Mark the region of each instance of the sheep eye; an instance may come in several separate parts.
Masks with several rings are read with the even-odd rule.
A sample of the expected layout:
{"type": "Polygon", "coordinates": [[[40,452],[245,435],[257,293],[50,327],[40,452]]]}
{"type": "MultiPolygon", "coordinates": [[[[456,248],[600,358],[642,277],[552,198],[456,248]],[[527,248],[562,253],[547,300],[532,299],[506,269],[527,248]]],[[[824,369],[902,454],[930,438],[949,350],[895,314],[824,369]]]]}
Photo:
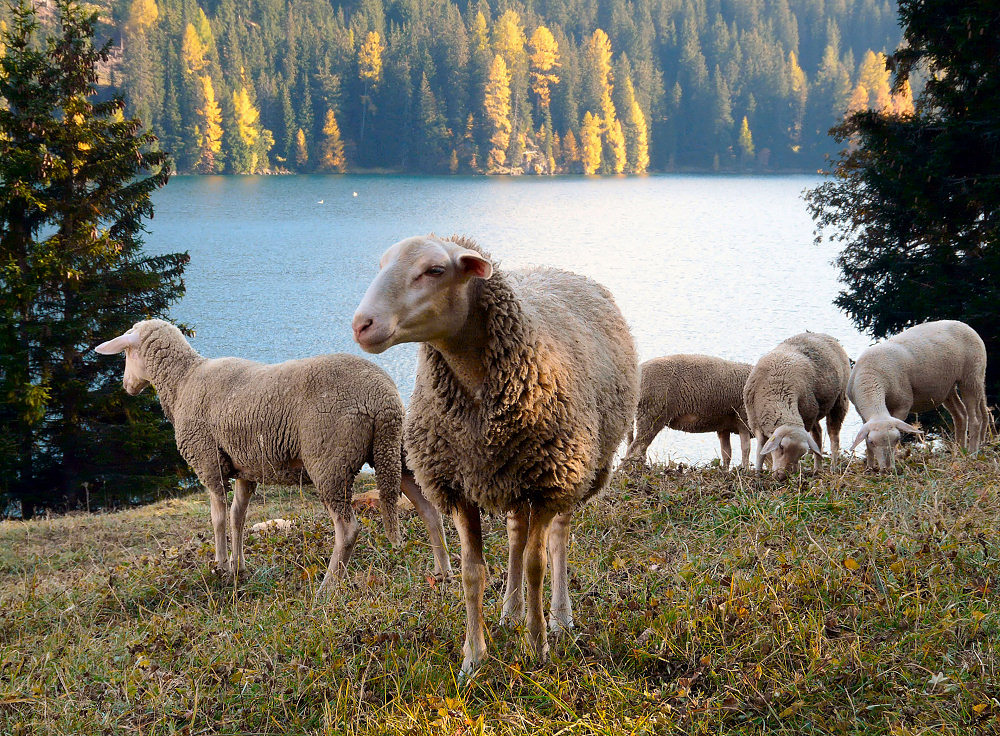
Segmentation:
{"type": "Polygon", "coordinates": [[[424,272],[425,275],[434,276],[439,276],[445,273],[445,268],[441,266],[432,266],[424,272]]]}

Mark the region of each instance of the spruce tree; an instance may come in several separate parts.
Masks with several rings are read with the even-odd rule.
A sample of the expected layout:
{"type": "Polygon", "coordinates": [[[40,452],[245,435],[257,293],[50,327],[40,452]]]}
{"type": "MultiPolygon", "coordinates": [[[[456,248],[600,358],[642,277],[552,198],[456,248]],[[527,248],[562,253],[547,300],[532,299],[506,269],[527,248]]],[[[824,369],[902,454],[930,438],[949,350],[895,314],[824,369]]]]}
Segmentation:
{"type": "Polygon", "coordinates": [[[107,63],[110,44],[97,48],[93,39],[97,17],[72,0],[56,0],[56,26],[53,35],[40,39],[34,5],[28,0],[19,0],[9,32],[2,34],[6,53],[0,61],[0,95],[7,103],[0,111],[0,489],[8,504],[19,501],[21,516],[30,517],[37,508],[81,505],[85,497],[99,504],[144,498],[176,486],[183,464],[158,404],[151,394],[126,401],[121,386],[122,364],[93,354],[93,344],[124,332],[138,319],[164,315],[169,304],[181,296],[187,254],[147,255],[142,251],[143,220],[152,216],[151,194],[167,182],[171,163],[164,153],[152,150],[157,139],[136,119],[124,119],[122,98],[97,99],[98,66],[107,63]]]}
{"type": "Polygon", "coordinates": [[[859,327],[879,339],[926,320],[950,318],[965,321],[980,333],[990,354],[986,390],[994,402],[1000,394],[1000,135],[1000,75],[996,74],[1000,20],[994,1],[980,0],[958,4],[935,0],[900,0],[899,11],[905,41],[888,62],[895,69],[894,92],[905,95],[904,86],[914,69],[926,68],[930,74],[913,114],[898,114],[887,108],[854,112],[834,132],[837,140],[848,145],[833,168],[832,178],[808,193],[809,204],[820,234],[844,245],[838,261],[844,286],[836,301],[859,327]]]}

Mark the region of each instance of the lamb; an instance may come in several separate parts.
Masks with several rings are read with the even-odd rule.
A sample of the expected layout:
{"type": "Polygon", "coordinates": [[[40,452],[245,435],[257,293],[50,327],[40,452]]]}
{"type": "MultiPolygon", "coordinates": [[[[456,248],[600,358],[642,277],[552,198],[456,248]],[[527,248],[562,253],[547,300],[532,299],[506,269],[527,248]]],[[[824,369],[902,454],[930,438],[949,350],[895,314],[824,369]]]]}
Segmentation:
{"type": "Polygon", "coordinates": [[[327,594],[344,574],[360,529],[351,505],[352,482],[366,460],[375,469],[385,533],[395,546],[400,540],[396,504],[401,487],[427,525],[434,554],[436,574],[447,575],[450,570],[440,515],[403,471],[401,445],[404,408],[394,383],[382,369],[363,359],[346,354],[324,355],[272,365],[234,358],[206,359],[198,354],[174,325],[157,319],[137,322],[128,332],[94,348],[100,354],[125,353],[124,389],[135,396],[151,384],[155,388],[167,419],[174,425],[177,448],[209,492],[217,568],[238,575],[245,567],[243,551],[244,522],[248,504],[258,482],[313,483],[335,524],[335,547],[318,594],[327,594]],[[230,478],[236,481],[230,516],[233,552],[231,561],[227,553],[226,506],[230,478]]]}
{"type": "Polygon", "coordinates": [[[973,452],[977,451],[986,434],[989,418],[985,392],[986,349],[982,340],[975,330],[960,321],[942,320],[914,326],[863,352],[852,370],[848,386],[848,395],[864,421],[851,449],[866,441],[866,464],[871,468],[892,469],[895,458],[894,447],[899,442],[902,432],[920,434],[919,430],[904,421],[911,412],[929,411],[943,405],[953,417],[957,445],[973,452]]]}
{"type": "Polygon", "coordinates": [[[467,617],[462,667],[463,678],[472,674],[486,653],[482,606],[486,573],[482,550],[481,513],[507,513],[508,571],[501,621],[515,624],[526,615],[528,642],[537,659],[548,655],[541,590],[549,553],[552,567],[551,627],[556,631],[573,627],[567,582],[566,549],[573,512],[607,486],[614,455],[635,412],[638,387],[638,362],[633,339],[610,291],[584,276],[549,268],[502,271],[486,251],[467,237],[441,238],[431,235],[406,239],[390,247],[381,258],[381,269],[362,299],[353,319],[354,338],[366,352],[377,353],[404,342],[421,342],[415,387],[404,429],[405,450],[416,479],[438,508],[451,513],[461,539],[462,579],[467,617]],[[521,586],[526,577],[527,607],[521,586]]]}
{"type": "Polygon", "coordinates": [[[807,451],[812,451],[815,457],[814,474],[819,471],[822,436],[819,421],[825,417],[830,438],[832,463],[836,463],[839,452],[839,433],[848,408],[846,389],[851,362],[838,341],[829,335],[805,332],[787,339],[762,357],[750,373],[744,389],[744,399],[749,424],[757,440],[757,471],[761,472],[765,455],[770,454],[772,468],[777,479],[783,481],[790,469],[794,469],[807,451]]]}
{"type": "Polygon", "coordinates": [[[743,399],[743,389],[753,366],[710,356],[681,354],[651,359],[640,366],[641,379],[634,440],[630,427],[629,444],[624,459],[642,459],[655,436],[665,427],[690,433],[717,432],[720,441],[723,468],[728,469],[732,455],[730,435],[734,433],[740,435],[743,466],[748,466],[751,440],[743,399]]]}

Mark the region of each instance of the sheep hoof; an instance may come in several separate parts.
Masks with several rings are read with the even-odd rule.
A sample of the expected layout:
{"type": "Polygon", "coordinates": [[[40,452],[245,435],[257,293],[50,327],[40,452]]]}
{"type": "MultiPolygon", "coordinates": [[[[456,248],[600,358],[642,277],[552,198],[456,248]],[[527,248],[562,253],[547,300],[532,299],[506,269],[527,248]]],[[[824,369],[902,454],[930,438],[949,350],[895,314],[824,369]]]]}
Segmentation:
{"type": "Polygon", "coordinates": [[[557,635],[570,634],[574,627],[572,616],[560,617],[553,615],[549,619],[548,626],[550,632],[557,635]]]}
{"type": "Polygon", "coordinates": [[[479,669],[481,663],[478,659],[476,660],[466,657],[463,661],[462,665],[457,677],[459,686],[469,684],[473,680],[479,669]]]}

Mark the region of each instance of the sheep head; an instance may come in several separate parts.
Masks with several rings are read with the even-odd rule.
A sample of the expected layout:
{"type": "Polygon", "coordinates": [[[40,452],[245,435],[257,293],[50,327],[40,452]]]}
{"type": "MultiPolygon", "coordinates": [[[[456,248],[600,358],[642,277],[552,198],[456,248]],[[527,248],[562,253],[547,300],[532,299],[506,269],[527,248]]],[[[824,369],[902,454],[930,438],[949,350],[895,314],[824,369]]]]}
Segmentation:
{"type": "Polygon", "coordinates": [[[425,342],[440,344],[461,338],[469,314],[471,284],[476,279],[489,279],[493,272],[493,264],[480,253],[451,241],[430,235],[406,239],[390,247],[380,259],[380,271],[368,288],[353,318],[354,339],[366,353],[380,353],[392,346],[407,342],[425,342]]]}
{"type": "Polygon", "coordinates": [[[818,456],[822,454],[820,449],[813,438],[803,427],[789,424],[778,426],[761,450],[762,455],[771,453],[772,469],[777,480],[784,480],[790,470],[794,469],[806,452],[811,451],[818,456]]]}
{"type": "Polygon", "coordinates": [[[99,345],[94,349],[98,354],[112,355],[124,352],[126,358],[123,385],[129,395],[137,395],[150,385],[150,380],[144,358],[139,350],[141,342],[141,332],[144,322],[139,322],[122,335],[99,345]]]}
{"type": "Polygon", "coordinates": [[[851,447],[852,452],[862,441],[866,441],[867,456],[874,457],[880,470],[884,471],[893,469],[895,461],[895,447],[900,441],[902,433],[923,434],[920,430],[904,421],[893,417],[888,418],[873,418],[866,422],[860,430],[851,447]]]}

